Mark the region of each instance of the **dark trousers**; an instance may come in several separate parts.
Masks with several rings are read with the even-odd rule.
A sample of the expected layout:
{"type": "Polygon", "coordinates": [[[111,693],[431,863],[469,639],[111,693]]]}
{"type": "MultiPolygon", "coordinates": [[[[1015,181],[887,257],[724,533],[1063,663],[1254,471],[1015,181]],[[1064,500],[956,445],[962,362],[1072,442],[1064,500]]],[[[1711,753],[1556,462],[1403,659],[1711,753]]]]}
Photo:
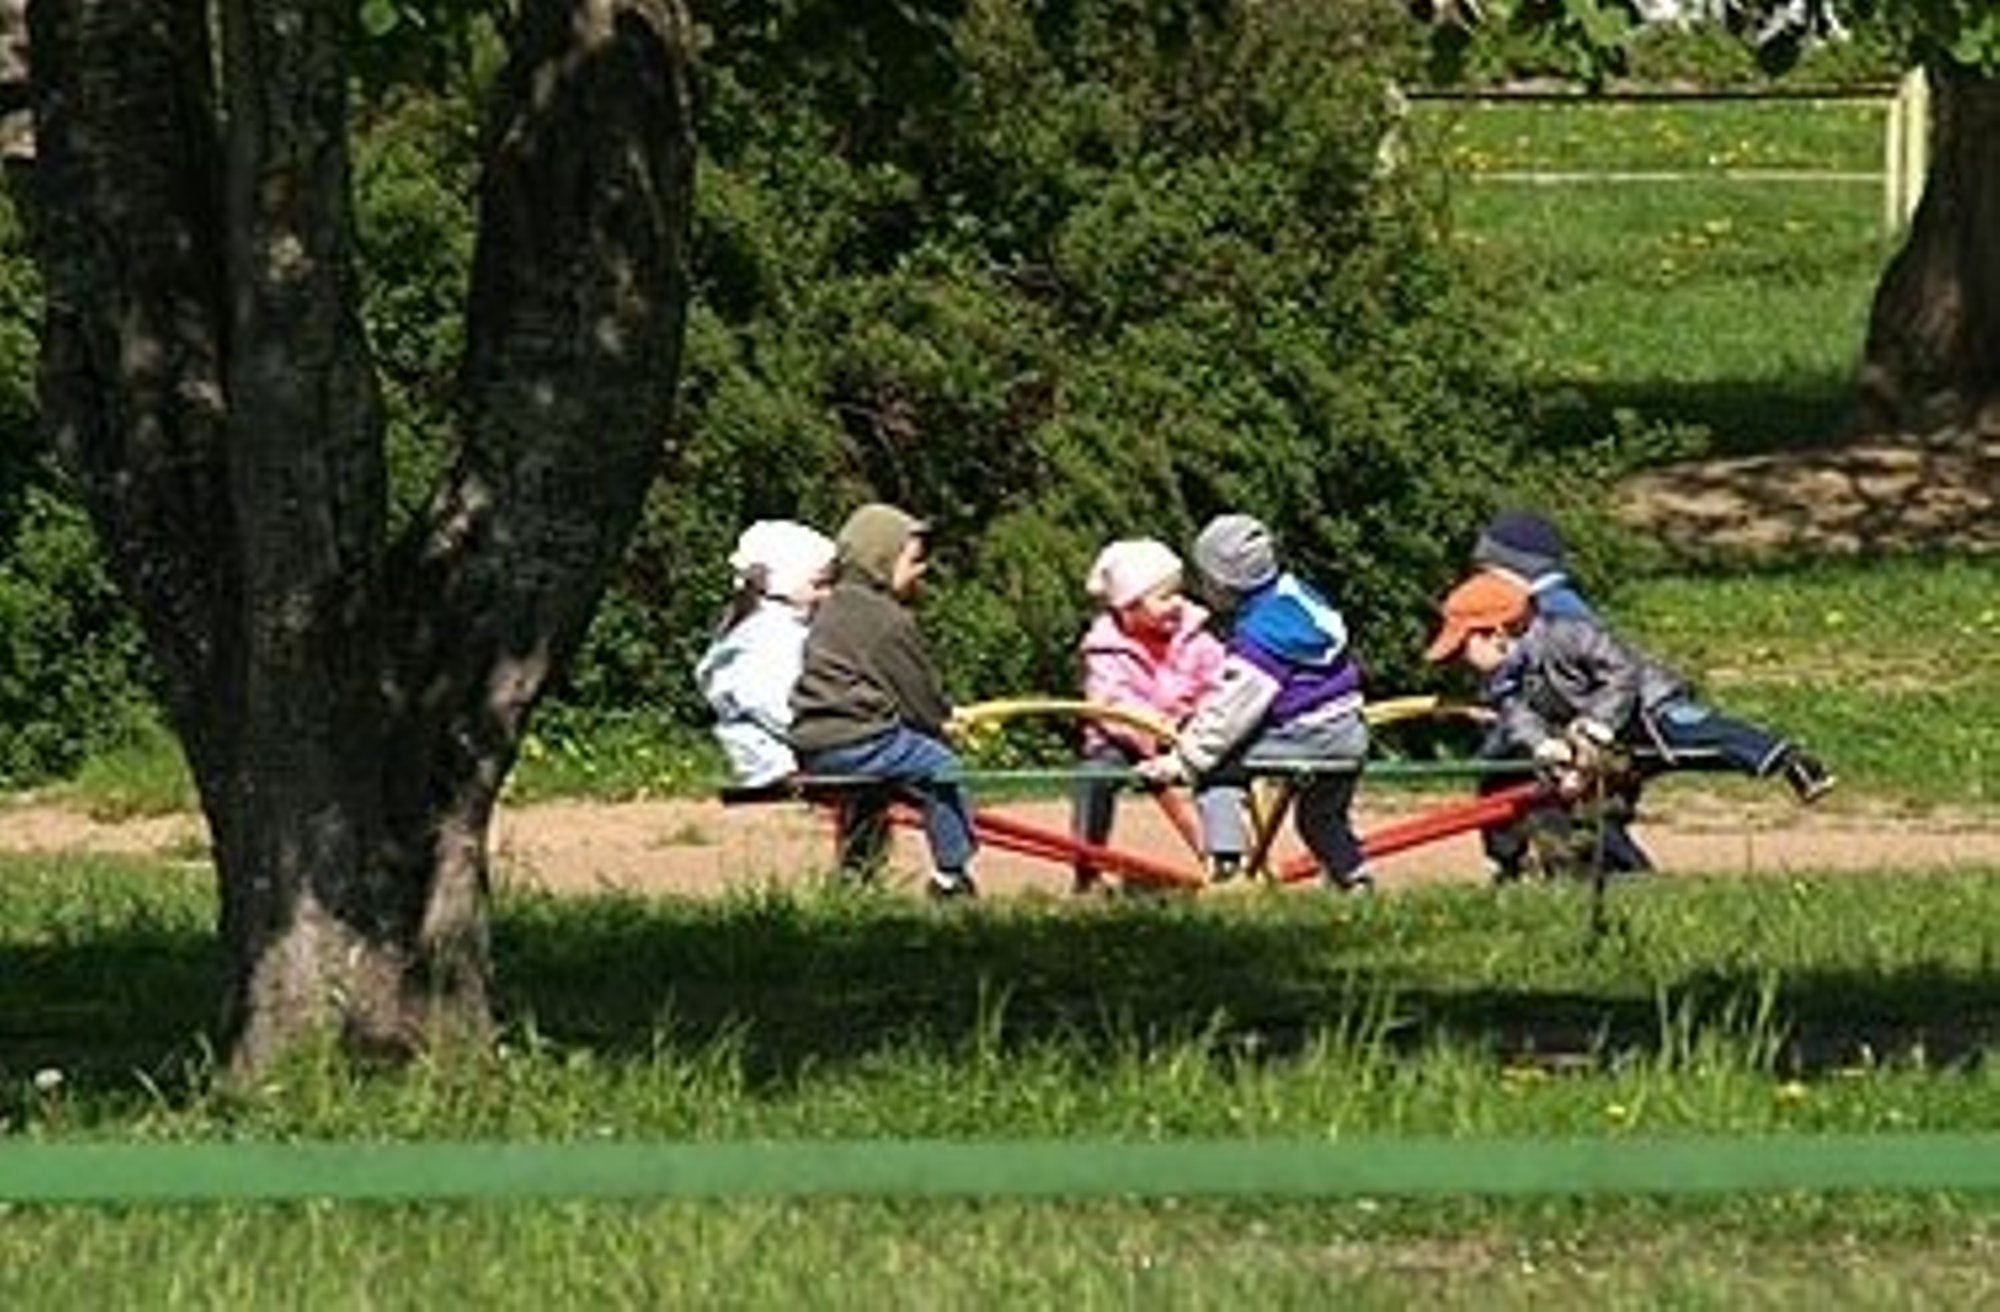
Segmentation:
{"type": "MultiPolygon", "coordinates": [[[[1073,786],[1071,832],[1075,840],[1102,847],[1109,839],[1114,824],[1118,793],[1127,786],[1122,779],[1090,776],[1091,771],[1109,772],[1126,770],[1136,764],[1138,757],[1132,750],[1116,742],[1106,741],[1088,747],[1079,757],[1079,766],[1087,773],[1073,786]]],[[[1073,864],[1074,886],[1078,892],[1090,891],[1101,882],[1101,873],[1087,859],[1079,858],[1073,864]]]]}
{"type": "MultiPolygon", "coordinates": [[[[1639,801],[1640,781],[1634,776],[1596,798],[1566,799],[1553,796],[1512,822],[1482,829],[1481,842],[1485,855],[1493,863],[1495,880],[1505,882],[1517,880],[1532,867],[1554,877],[1600,869],[1608,873],[1634,873],[1652,870],[1653,862],[1629,831],[1639,801]]],[[[1503,735],[1493,734],[1480,746],[1480,759],[1522,761],[1532,754],[1503,735]]],[[[1481,779],[1476,792],[1482,797],[1515,784],[1519,777],[1509,774],[1493,774],[1481,779]]]]}

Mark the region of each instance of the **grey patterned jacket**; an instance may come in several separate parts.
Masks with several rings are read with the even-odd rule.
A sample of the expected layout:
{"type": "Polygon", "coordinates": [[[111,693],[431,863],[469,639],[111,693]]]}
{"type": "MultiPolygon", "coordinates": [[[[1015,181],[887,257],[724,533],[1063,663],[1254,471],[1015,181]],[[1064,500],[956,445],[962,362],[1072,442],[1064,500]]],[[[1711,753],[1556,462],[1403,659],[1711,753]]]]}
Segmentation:
{"type": "Polygon", "coordinates": [[[1642,715],[1667,702],[1688,698],[1690,691],[1685,681],[1661,664],[1621,641],[1598,621],[1581,618],[1540,616],[1533,622],[1487,692],[1499,717],[1499,728],[1509,738],[1529,750],[1560,734],[1575,720],[1586,717],[1609,727],[1620,741],[1631,742],[1643,736],[1642,715]]]}

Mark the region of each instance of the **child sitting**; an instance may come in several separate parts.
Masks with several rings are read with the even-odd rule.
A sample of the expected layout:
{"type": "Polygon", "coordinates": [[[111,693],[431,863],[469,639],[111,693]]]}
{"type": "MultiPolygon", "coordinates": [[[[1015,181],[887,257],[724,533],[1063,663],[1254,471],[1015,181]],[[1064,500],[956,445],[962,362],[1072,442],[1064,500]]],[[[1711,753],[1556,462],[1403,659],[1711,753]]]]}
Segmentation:
{"type": "MultiPolygon", "coordinates": [[[[1206,629],[1207,611],[1182,595],[1182,562],[1169,547],[1151,538],[1114,541],[1101,550],[1087,575],[1086,590],[1105,607],[1091,623],[1081,643],[1083,695],[1091,702],[1147,713],[1171,725],[1181,722],[1215,681],[1225,656],[1221,642],[1206,629]]],[[[1142,728],[1118,721],[1089,721],[1085,727],[1081,764],[1086,771],[1123,770],[1157,753],[1161,742],[1142,728]]],[[[1080,841],[1101,846],[1111,834],[1119,784],[1112,778],[1086,776],[1077,783],[1073,800],[1072,832],[1080,841]]],[[[1100,885],[1100,872],[1081,859],[1074,866],[1074,891],[1085,894],[1100,885]]]]}
{"type": "Polygon", "coordinates": [[[1424,654],[1433,663],[1457,658],[1506,692],[1495,709],[1506,732],[1557,774],[1565,794],[1575,797],[1602,768],[1604,750],[1614,745],[1653,749],[1669,769],[1682,754],[1714,753],[1737,770],[1758,777],[1782,775],[1802,804],[1819,800],[1836,782],[1819,761],[1762,727],[1724,715],[1696,700],[1687,684],[1660,664],[1622,642],[1599,620],[1537,613],[1527,588],[1504,572],[1484,571],[1462,582],[1444,599],[1442,627],[1424,654]]]}
{"type": "MultiPolygon", "coordinates": [[[[897,507],[872,502],[855,510],[837,534],[838,572],[834,588],[814,614],[805,648],[803,670],[792,692],[790,742],[809,773],[874,778],[919,801],[933,865],[928,892],[943,899],[977,895],[970,864],[976,848],[969,807],[961,785],[957,758],[941,739],[952,710],[910,607],[927,568],[927,525],[897,507]]],[[[868,797],[851,808],[843,833],[877,833],[885,797],[868,797]]]]}
{"type": "Polygon", "coordinates": [[[763,520],[752,524],[739,536],[729,561],[736,582],[712,641],[695,666],[695,680],[716,717],[714,731],[738,783],[748,786],[768,785],[795,772],[796,762],[786,739],[791,718],[789,696],[801,669],[808,624],[815,604],[825,595],[836,553],[833,541],[808,526],[788,520],[763,520]]]}
{"type": "Polygon", "coordinates": [[[1141,775],[1158,782],[1193,777],[1213,881],[1222,882],[1239,873],[1248,843],[1244,814],[1250,771],[1259,766],[1292,764],[1330,768],[1303,773],[1296,801],[1295,826],[1330,887],[1362,893],[1373,886],[1349,813],[1369,735],[1363,715],[1362,672],[1352,654],[1344,617],[1325,597],[1280,565],[1267,527],[1250,515],[1224,514],[1207,524],[1194,542],[1193,559],[1206,589],[1234,617],[1216,683],[1197,703],[1171,751],[1140,764],[1141,775]]]}

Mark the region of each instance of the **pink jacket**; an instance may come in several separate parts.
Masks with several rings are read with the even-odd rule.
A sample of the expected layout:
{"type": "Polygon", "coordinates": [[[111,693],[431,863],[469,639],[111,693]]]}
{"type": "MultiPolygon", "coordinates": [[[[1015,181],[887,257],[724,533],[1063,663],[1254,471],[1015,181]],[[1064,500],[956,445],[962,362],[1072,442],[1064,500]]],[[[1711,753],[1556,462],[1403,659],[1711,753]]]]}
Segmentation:
{"type": "MultiPolygon", "coordinates": [[[[1156,652],[1120,627],[1112,612],[1100,612],[1080,643],[1083,671],[1083,693],[1086,700],[1148,711],[1174,724],[1182,720],[1215,681],[1226,654],[1222,642],[1205,628],[1209,612],[1191,601],[1184,601],[1179,627],[1162,652],[1156,652]]],[[[1085,749],[1090,750],[1111,743],[1148,757],[1166,745],[1131,727],[1116,723],[1091,721],[1085,731],[1085,749]]]]}

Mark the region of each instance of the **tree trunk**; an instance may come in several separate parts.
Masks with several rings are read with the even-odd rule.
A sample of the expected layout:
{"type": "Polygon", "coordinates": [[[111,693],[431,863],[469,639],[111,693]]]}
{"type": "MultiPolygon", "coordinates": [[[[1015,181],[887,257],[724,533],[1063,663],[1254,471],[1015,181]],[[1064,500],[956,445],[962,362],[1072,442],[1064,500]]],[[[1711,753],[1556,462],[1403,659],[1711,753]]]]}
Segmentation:
{"type": "Polygon", "coordinates": [[[1871,431],[1931,433],[1977,427],[2000,432],[2000,83],[1945,66],[1930,69],[1933,97],[1933,148],[1930,175],[1904,244],[1885,271],[1875,294],[1860,381],[1864,423],[1871,431]]]}
{"type": "Polygon", "coordinates": [[[34,6],[31,55],[36,86],[40,255],[47,291],[43,370],[44,411],[145,627],[214,837],[222,934],[234,968],[226,1010],[238,1070],[259,1071],[303,1039],[332,1032],[354,1047],[403,1051],[439,1033],[482,1034],[488,1025],[487,831],[529,710],[581,638],[657,468],[678,369],[693,159],[683,17],[672,0],[544,0],[526,5],[493,105],[469,323],[463,452],[427,516],[400,545],[387,541],[383,415],[360,317],[347,154],[347,58],[354,7],[345,0],[226,0],[220,7],[221,60],[213,63],[206,0],[80,0],[34,6]]]}

